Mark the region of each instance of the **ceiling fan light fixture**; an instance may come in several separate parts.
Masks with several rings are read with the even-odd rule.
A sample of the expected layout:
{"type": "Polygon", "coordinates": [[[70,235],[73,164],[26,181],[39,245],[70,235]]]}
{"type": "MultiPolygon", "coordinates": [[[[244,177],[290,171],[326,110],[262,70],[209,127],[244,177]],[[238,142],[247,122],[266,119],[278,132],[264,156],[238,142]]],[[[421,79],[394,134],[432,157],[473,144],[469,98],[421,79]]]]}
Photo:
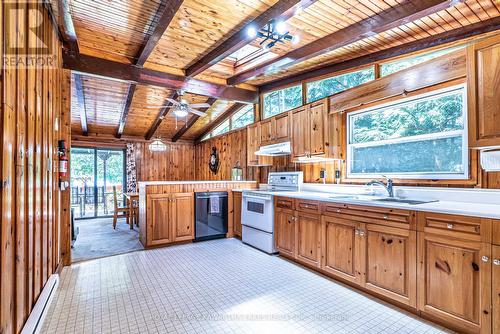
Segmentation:
{"type": "Polygon", "coordinates": [[[149,150],[152,152],[162,152],[166,151],[167,147],[166,146],[161,140],[162,139],[158,138],[153,141],[153,142],[149,144],[149,150]]]}
{"type": "Polygon", "coordinates": [[[180,118],[185,117],[189,114],[188,113],[184,108],[177,108],[174,110],[174,114],[175,116],[180,118]]]}

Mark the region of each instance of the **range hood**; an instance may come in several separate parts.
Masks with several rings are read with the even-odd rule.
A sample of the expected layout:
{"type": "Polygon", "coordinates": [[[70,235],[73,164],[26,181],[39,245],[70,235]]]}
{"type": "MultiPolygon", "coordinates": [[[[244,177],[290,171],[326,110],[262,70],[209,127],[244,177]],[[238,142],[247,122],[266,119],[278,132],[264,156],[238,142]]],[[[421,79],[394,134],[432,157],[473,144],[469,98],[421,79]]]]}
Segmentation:
{"type": "Polygon", "coordinates": [[[264,156],[283,156],[290,155],[291,153],[291,144],[288,140],[287,142],[283,142],[281,143],[263,146],[262,145],[256,153],[255,151],[255,155],[264,156]]]}

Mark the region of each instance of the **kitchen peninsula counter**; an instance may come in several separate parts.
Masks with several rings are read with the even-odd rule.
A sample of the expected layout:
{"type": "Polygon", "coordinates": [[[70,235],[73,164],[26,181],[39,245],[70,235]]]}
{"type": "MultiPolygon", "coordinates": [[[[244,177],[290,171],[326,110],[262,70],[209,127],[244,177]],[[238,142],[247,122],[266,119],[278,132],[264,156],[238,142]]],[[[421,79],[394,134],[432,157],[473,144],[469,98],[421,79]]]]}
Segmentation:
{"type": "Polygon", "coordinates": [[[194,238],[194,219],[195,205],[194,196],[196,192],[228,191],[228,237],[232,236],[233,227],[232,210],[233,204],[232,189],[255,189],[259,186],[256,181],[203,181],[195,180],[193,181],[150,181],[138,182],[139,194],[139,238],[145,248],[160,246],[182,242],[191,242],[194,238]]]}

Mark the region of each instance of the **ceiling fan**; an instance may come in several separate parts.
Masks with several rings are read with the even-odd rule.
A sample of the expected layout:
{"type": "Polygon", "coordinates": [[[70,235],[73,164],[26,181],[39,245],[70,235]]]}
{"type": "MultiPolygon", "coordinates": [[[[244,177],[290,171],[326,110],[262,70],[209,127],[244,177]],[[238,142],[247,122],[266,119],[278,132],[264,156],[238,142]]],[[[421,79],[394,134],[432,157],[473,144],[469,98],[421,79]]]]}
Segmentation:
{"type": "Polygon", "coordinates": [[[173,112],[175,116],[180,118],[185,117],[190,113],[197,115],[204,118],[207,114],[197,109],[198,108],[209,108],[211,105],[207,103],[203,103],[189,104],[183,97],[183,93],[182,90],[179,94],[178,100],[169,98],[165,99],[171,103],[167,105],[155,106],[149,106],[145,108],[173,108],[173,112]]]}

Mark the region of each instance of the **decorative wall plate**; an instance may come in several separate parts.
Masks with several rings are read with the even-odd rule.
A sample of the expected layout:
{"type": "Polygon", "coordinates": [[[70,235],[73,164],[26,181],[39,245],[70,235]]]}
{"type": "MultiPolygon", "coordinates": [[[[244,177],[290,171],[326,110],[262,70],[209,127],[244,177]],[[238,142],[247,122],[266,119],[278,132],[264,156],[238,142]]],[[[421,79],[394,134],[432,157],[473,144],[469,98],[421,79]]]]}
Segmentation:
{"type": "Polygon", "coordinates": [[[210,155],[209,162],[209,167],[213,174],[217,174],[219,167],[219,158],[218,153],[216,147],[212,147],[212,151],[210,155]]]}

